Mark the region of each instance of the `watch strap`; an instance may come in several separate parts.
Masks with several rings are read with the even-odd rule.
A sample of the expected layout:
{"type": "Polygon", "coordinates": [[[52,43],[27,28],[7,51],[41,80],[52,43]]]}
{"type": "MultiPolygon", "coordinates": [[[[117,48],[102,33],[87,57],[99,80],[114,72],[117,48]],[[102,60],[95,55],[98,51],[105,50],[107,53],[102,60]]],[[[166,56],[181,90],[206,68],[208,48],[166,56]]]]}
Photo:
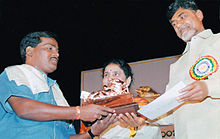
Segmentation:
{"type": "Polygon", "coordinates": [[[91,132],[91,128],[88,132],[92,139],[97,136],[99,135],[95,135],[91,132]]]}

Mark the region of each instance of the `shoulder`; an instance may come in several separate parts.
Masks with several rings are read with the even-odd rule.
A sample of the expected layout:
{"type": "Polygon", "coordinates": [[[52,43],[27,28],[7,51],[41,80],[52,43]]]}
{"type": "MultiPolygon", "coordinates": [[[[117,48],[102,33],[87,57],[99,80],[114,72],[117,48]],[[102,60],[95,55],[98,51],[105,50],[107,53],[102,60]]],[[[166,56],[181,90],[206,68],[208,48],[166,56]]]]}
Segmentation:
{"type": "Polygon", "coordinates": [[[213,36],[220,39],[220,32],[218,33],[213,34],[213,36]]]}
{"type": "Polygon", "coordinates": [[[220,37],[220,32],[213,35],[220,37]]]}
{"type": "Polygon", "coordinates": [[[24,78],[25,76],[25,72],[22,67],[24,66],[22,65],[13,65],[15,66],[10,66],[6,68],[5,67],[5,71],[9,80],[20,79],[24,78]]]}
{"type": "Polygon", "coordinates": [[[21,66],[22,67],[24,66],[22,65],[12,65],[14,66],[9,66],[5,68],[5,71],[11,70],[9,71],[14,70],[19,70],[21,66]]]}
{"type": "Polygon", "coordinates": [[[216,33],[218,34],[214,34],[212,35],[212,39],[213,43],[220,43],[220,33],[216,33]]]}
{"type": "Polygon", "coordinates": [[[0,75],[0,79],[1,83],[4,79],[4,81],[9,80],[8,74],[14,72],[12,73],[17,74],[21,71],[18,70],[18,66],[20,65],[12,65],[14,66],[9,66],[4,69],[4,70],[0,75]]]}
{"type": "Polygon", "coordinates": [[[8,77],[5,70],[0,74],[0,84],[4,84],[7,80],[8,82],[8,77]]]}
{"type": "Polygon", "coordinates": [[[210,47],[206,47],[205,46],[205,50],[214,51],[220,50],[220,33],[217,33],[215,34],[210,31],[209,37],[207,37],[204,43],[206,44],[206,46],[208,45],[210,47]]]}

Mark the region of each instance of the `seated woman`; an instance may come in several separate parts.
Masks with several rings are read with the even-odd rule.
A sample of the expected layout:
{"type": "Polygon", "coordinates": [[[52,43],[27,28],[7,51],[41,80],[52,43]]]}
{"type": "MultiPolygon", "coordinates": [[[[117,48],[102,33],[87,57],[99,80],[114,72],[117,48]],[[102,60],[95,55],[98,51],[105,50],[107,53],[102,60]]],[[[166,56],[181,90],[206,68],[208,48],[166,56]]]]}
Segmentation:
{"type": "MultiPolygon", "coordinates": [[[[150,139],[162,139],[160,129],[158,126],[150,126],[145,123],[145,119],[142,118],[137,116],[133,113],[130,114],[128,113],[123,114],[125,115],[121,114],[117,117],[119,121],[113,124],[106,130],[101,134],[101,138],[106,139],[121,139],[130,138],[141,139],[145,138],[150,139]]],[[[111,80],[116,78],[121,80],[125,82],[129,89],[131,85],[133,80],[133,75],[131,67],[123,60],[121,59],[113,59],[105,63],[102,71],[103,75],[103,86],[108,85],[111,80]]]]}

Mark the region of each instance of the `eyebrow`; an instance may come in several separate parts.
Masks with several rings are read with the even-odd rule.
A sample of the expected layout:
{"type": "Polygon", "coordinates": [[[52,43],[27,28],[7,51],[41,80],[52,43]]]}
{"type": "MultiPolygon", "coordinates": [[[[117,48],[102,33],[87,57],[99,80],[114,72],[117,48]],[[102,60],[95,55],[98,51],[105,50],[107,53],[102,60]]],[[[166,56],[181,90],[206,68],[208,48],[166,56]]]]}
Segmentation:
{"type": "MultiPolygon", "coordinates": [[[[119,73],[119,71],[112,71],[113,73],[117,73],[115,72],[119,73]]],[[[109,71],[105,71],[107,72],[104,72],[104,74],[107,73],[109,73],[109,71]]],[[[111,72],[111,71],[110,70],[110,72],[111,72]]]]}
{"type": "Polygon", "coordinates": [[[185,13],[183,12],[182,12],[177,16],[179,17],[185,13]]]}
{"type": "MultiPolygon", "coordinates": [[[[185,13],[183,12],[181,12],[178,16],[178,18],[185,13]]],[[[172,24],[175,20],[172,20],[170,23],[172,24]]]]}
{"type": "Polygon", "coordinates": [[[55,47],[57,46],[51,43],[46,43],[43,45],[48,45],[48,44],[56,48],[56,49],[60,49],[57,47],[55,47]]]}

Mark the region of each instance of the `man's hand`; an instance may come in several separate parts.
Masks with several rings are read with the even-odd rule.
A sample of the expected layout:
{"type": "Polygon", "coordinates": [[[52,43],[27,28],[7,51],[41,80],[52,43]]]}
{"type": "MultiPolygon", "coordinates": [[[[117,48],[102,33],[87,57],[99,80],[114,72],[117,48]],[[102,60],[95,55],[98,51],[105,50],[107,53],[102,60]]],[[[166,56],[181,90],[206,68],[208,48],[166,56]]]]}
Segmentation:
{"type": "Polygon", "coordinates": [[[126,126],[135,127],[143,125],[145,122],[146,121],[142,118],[138,117],[133,113],[129,114],[130,113],[125,113],[125,115],[121,114],[120,113],[118,117],[117,117],[119,122],[124,125],[126,126]]]}
{"type": "Polygon", "coordinates": [[[188,85],[179,91],[181,93],[187,92],[185,94],[181,95],[178,97],[177,96],[177,100],[181,102],[192,101],[201,101],[205,99],[208,95],[208,88],[205,82],[203,81],[196,81],[188,85]]]}
{"type": "Polygon", "coordinates": [[[117,121],[116,120],[116,118],[117,120],[116,115],[117,114],[108,114],[108,115],[105,119],[101,120],[99,120],[94,124],[92,125],[91,132],[95,135],[99,135],[112,124],[117,121]]]}
{"type": "Polygon", "coordinates": [[[90,105],[83,106],[81,107],[80,112],[80,119],[86,121],[92,121],[90,122],[97,120],[95,119],[100,119],[103,117],[101,116],[106,116],[110,113],[114,113],[115,111],[115,110],[105,107],[103,107],[98,105],[92,104],[88,104],[90,105]]]}

